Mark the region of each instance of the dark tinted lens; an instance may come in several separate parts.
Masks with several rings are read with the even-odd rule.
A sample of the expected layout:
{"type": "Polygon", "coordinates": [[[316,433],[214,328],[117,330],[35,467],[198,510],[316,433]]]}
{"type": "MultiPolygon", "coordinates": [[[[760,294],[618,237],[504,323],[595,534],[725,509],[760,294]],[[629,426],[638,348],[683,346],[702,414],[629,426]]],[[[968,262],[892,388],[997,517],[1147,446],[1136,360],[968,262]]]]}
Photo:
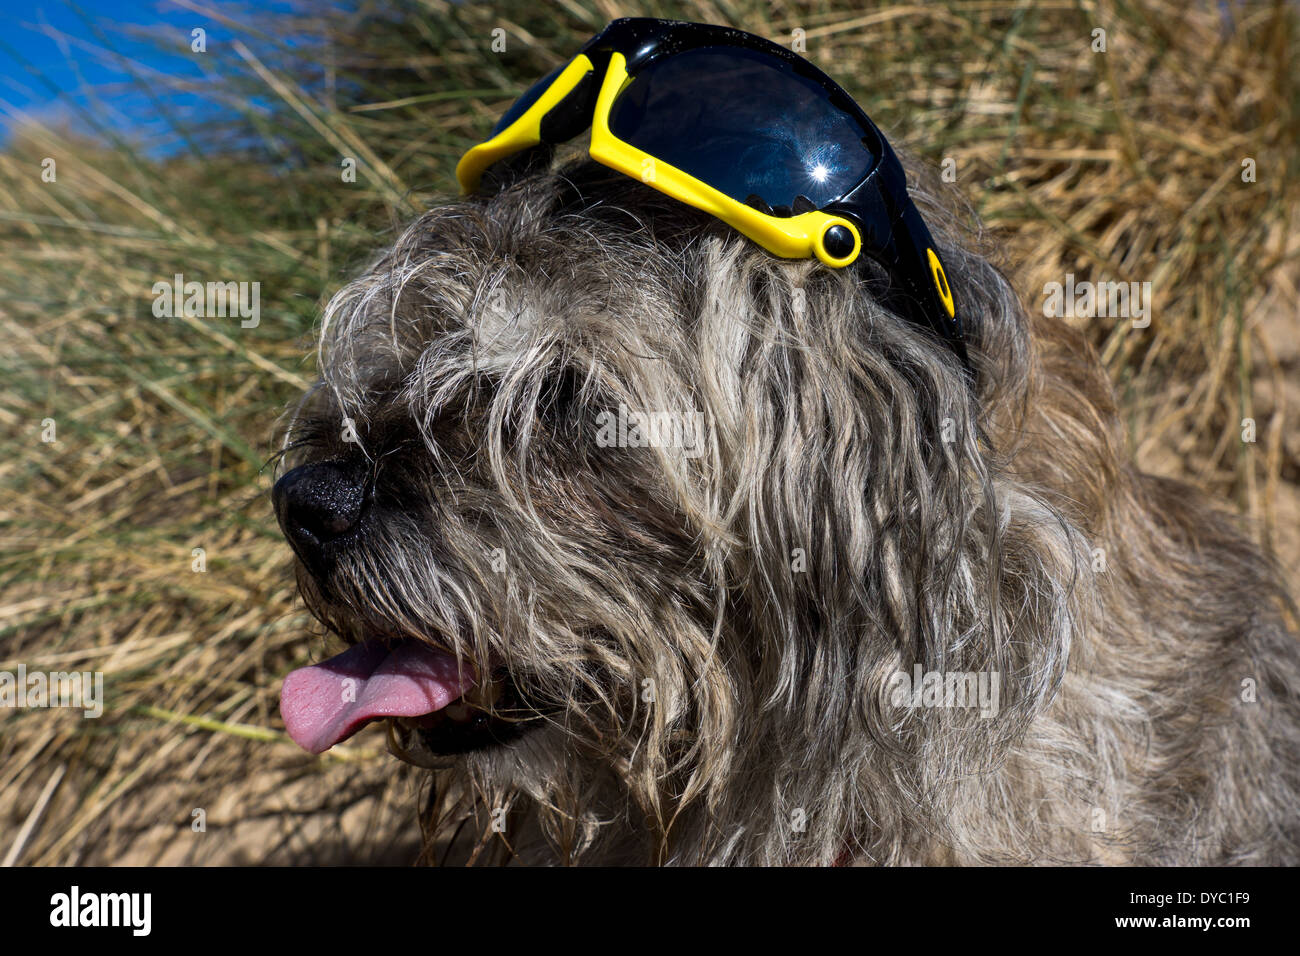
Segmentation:
{"type": "Polygon", "coordinates": [[[496,135],[511,125],[539,99],[564,69],[562,65],[529,88],[521,97],[514,102],[501,118],[493,129],[492,136],[496,135]]]}
{"type": "Polygon", "coordinates": [[[714,47],[687,51],[651,62],[637,74],[612,107],[609,127],[618,137],[744,203],[753,194],[772,206],[793,207],[800,194],[819,207],[842,196],[864,179],[877,160],[862,142],[868,131],[830,102],[828,92],[813,79],[800,76],[763,54],[748,50],[714,47]]]}

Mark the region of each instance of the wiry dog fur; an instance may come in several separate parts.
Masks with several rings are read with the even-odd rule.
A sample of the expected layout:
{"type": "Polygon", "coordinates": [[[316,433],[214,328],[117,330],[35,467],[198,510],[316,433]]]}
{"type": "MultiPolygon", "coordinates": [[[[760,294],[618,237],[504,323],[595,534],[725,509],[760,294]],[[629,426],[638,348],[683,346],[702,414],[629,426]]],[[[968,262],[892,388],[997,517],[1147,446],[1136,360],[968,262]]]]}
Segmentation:
{"type": "Polygon", "coordinates": [[[948,349],[877,304],[872,275],[777,259],[724,226],[637,183],[585,162],[517,177],[492,194],[431,209],[328,305],[319,346],[320,381],[291,416],[285,461],[363,460],[373,486],[366,525],[323,582],[300,568],[303,594],[318,617],[342,637],[420,638],[451,649],[478,668],[506,667],[525,706],[501,717],[533,716],[538,726],[507,745],[434,761],[400,728],[392,740],[408,759],[436,767],[430,843],[458,858],[687,864],[974,863],[1249,863],[1295,861],[1300,840],[1300,681],[1292,609],[1270,564],[1225,517],[1188,486],[1137,472],[1127,461],[1112,392],[1094,352],[1062,323],[1031,315],[973,238],[927,190],[914,196],[935,231],[979,374],[973,391],[948,349]],[[969,708],[893,706],[889,679],[919,662],[926,671],[1000,673],[1002,704],[993,718],[969,708]],[[618,409],[702,415],[703,448],[601,447],[596,416],[618,409]]]}

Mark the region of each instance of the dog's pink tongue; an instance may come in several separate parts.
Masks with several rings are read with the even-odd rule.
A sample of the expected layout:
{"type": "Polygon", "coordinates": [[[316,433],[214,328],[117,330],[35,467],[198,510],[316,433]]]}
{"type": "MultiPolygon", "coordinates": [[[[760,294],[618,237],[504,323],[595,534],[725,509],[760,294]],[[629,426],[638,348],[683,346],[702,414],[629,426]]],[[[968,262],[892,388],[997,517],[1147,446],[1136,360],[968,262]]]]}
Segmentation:
{"type": "Polygon", "coordinates": [[[369,720],[387,717],[415,717],[439,711],[474,686],[470,670],[451,655],[411,641],[390,649],[377,642],[365,642],[323,663],[292,671],[283,682],[280,709],[289,736],[310,753],[321,753],[350,736],[369,720]]]}

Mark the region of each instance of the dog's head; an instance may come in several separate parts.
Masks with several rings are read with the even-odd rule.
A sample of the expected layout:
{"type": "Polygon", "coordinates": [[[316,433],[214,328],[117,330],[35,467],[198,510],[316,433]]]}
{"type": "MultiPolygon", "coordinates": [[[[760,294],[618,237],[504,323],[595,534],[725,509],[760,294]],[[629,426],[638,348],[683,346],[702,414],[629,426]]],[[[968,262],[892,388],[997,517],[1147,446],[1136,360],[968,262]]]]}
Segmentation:
{"type": "Polygon", "coordinates": [[[292,413],[273,502],[298,559],[301,590],[314,614],[353,649],[287,679],[282,710],[295,739],[319,752],[373,718],[392,717],[394,749],[417,764],[455,767],[478,793],[524,792],[546,810],[551,839],[572,851],[593,814],[635,810],[661,857],[688,843],[721,859],[744,843],[753,857],[832,859],[848,834],[861,844],[935,787],[933,749],[942,746],[947,774],[986,760],[1051,688],[1068,645],[1067,584],[1073,544],[1051,536],[1047,509],[997,475],[986,440],[989,408],[1013,406],[1025,379],[1030,332],[1006,280],[957,240],[941,210],[923,196],[981,375],[978,395],[953,355],[928,333],[881,307],[872,291],[885,274],[778,260],[713,220],[585,161],[557,173],[530,174],[490,196],[430,210],[384,256],[329,303],[320,337],[319,382],[292,413]],[[891,679],[915,666],[1002,674],[1001,716],[891,705],[891,679]]]}

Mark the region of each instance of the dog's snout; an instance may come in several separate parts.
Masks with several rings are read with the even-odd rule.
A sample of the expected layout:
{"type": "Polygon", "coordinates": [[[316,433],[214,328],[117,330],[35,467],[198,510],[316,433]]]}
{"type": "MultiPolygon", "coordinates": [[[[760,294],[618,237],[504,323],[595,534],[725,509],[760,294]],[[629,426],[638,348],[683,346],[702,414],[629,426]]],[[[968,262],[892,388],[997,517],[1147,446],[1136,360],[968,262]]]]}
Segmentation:
{"type": "Polygon", "coordinates": [[[303,465],[288,472],[274,486],[272,494],[276,515],[285,534],[304,556],[314,555],[321,546],[350,532],[360,521],[365,504],[366,484],[361,470],[340,462],[328,461],[303,465]]]}

